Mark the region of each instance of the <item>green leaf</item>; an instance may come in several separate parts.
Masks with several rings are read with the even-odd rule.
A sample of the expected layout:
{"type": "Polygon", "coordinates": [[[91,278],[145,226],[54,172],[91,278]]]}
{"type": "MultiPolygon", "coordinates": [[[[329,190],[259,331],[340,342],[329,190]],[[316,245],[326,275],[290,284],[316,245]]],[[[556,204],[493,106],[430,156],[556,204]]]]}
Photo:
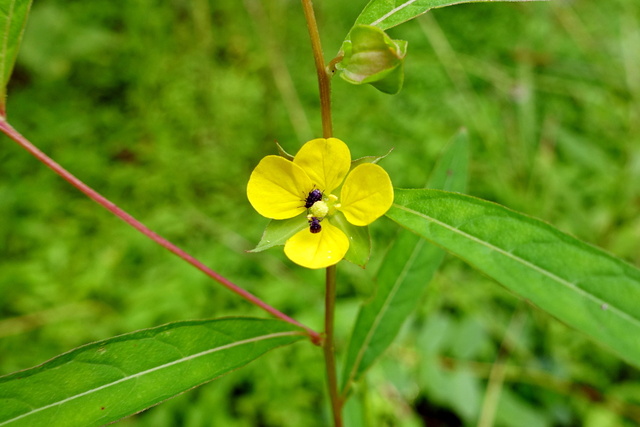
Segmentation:
{"type": "Polygon", "coordinates": [[[345,402],[343,409],[344,425],[351,427],[369,427],[373,425],[369,419],[371,416],[371,412],[367,406],[366,395],[366,386],[358,390],[354,390],[351,395],[349,400],[345,402]]]}
{"type": "Polygon", "coordinates": [[[468,132],[465,129],[461,129],[452,139],[440,155],[439,159],[432,172],[427,184],[427,188],[439,189],[448,191],[459,192],[465,192],[467,188],[469,161],[468,132]]]}
{"type": "Polygon", "coordinates": [[[518,213],[493,203],[468,196],[435,190],[396,190],[394,204],[387,214],[392,220],[465,260],[477,269],[567,324],[579,330],[612,349],[629,362],[640,367],[640,270],[598,249],[561,232],[546,223],[518,213]]]}
{"type": "MultiPolygon", "coordinates": [[[[355,323],[345,360],[343,380],[343,390],[348,390],[362,375],[390,345],[408,316],[415,308],[424,290],[442,261],[445,253],[441,249],[431,245],[411,232],[401,230],[388,252],[376,276],[378,288],[373,299],[362,306],[355,323]]],[[[431,175],[428,186],[463,192],[466,188],[468,164],[468,150],[467,133],[463,131],[459,133],[445,149],[431,175]]]]}
{"type": "Polygon", "coordinates": [[[217,378],[252,361],[271,349],[298,341],[305,336],[304,331],[282,321],[247,318],[227,318],[214,320],[179,322],[123,335],[77,348],[36,367],[0,378],[0,426],[52,426],[100,426],[141,411],[187,390],[217,378]]]}
{"type": "Polygon", "coordinates": [[[379,28],[383,30],[393,27],[424,14],[433,8],[437,8],[464,3],[496,1],[521,2],[526,1],[537,1],[535,0],[409,0],[405,1],[395,0],[371,0],[358,17],[354,25],[371,25],[379,28]]]}
{"type": "Polygon", "coordinates": [[[287,240],[295,234],[308,226],[308,223],[306,211],[295,217],[284,220],[271,220],[267,226],[260,241],[256,247],[248,252],[260,252],[278,245],[284,245],[287,240]]]}
{"type": "Polygon", "coordinates": [[[6,117],[6,88],[12,72],[17,56],[20,43],[31,5],[32,0],[4,0],[0,2],[0,29],[1,33],[0,58],[0,76],[3,78],[0,86],[0,117],[6,117]]]}

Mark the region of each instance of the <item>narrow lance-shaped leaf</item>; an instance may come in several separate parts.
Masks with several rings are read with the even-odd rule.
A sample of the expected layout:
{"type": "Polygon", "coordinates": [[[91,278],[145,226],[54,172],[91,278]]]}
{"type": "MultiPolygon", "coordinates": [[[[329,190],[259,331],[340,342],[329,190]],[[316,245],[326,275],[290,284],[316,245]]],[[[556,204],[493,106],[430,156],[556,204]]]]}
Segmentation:
{"type": "Polygon", "coordinates": [[[0,4],[0,75],[2,79],[0,83],[0,117],[6,117],[6,88],[13,69],[32,0],[2,0],[0,4]]]}
{"type": "Polygon", "coordinates": [[[468,196],[434,190],[396,190],[395,203],[386,215],[394,221],[455,254],[477,269],[559,319],[609,347],[635,366],[640,365],[640,269],[559,231],[546,223],[518,213],[496,204],[468,196]]]}
{"type": "Polygon", "coordinates": [[[269,350],[304,338],[305,332],[282,321],[247,318],[226,318],[214,320],[179,322],[123,335],[81,347],[59,356],[39,366],[0,378],[0,426],[86,427],[103,425],[141,411],[187,390],[217,378],[252,361],[269,350]]]}
{"type": "Polygon", "coordinates": [[[432,9],[464,3],[504,1],[513,2],[535,1],[537,0],[405,0],[407,1],[397,0],[393,1],[387,0],[371,0],[358,17],[354,25],[371,25],[379,28],[383,30],[396,26],[423,14],[432,9]]]}
{"type": "MultiPolygon", "coordinates": [[[[377,289],[374,298],[362,306],[354,326],[345,361],[343,380],[343,389],[345,393],[351,386],[351,381],[357,381],[362,375],[389,346],[399,331],[403,323],[419,301],[420,297],[439,266],[444,256],[443,250],[428,243],[415,234],[405,230],[401,230],[376,275],[377,289]]],[[[427,186],[455,191],[466,191],[468,160],[468,150],[467,133],[462,130],[445,149],[431,175],[427,186]]]]}

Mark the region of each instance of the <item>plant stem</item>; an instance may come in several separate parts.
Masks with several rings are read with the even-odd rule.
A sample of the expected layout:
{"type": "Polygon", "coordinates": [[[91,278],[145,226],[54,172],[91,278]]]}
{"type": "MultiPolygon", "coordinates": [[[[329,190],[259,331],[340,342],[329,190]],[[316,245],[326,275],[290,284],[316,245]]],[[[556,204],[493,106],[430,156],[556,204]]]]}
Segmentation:
{"type": "MultiPolygon", "coordinates": [[[[327,383],[331,404],[334,426],[339,427],[343,425],[341,412],[343,401],[339,393],[337,380],[334,341],[334,319],[336,288],[336,265],[326,268],[325,324],[325,338],[322,344],[326,367],[327,383]]],[[[319,88],[323,134],[323,138],[329,138],[333,136],[331,109],[330,76],[325,65],[321,42],[312,2],[311,0],[302,0],[302,4],[311,42],[319,88]]]]}
{"type": "Polygon", "coordinates": [[[302,0],[302,4],[309,33],[313,52],[319,87],[319,93],[321,108],[323,135],[324,138],[329,138],[333,136],[331,112],[330,79],[325,65],[323,52],[312,2],[311,0],[302,0]]]}
{"type": "Polygon", "coordinates": [[[343,402],[340,396],[338,388],[335,359],[334,336],[334,319],[336,292],[336,265],[326,268],[326,285],[325,308],[325,339],[323,343],[323,347],[325,359],[328,388],[331,404],[334,423],[334,427],[342,427],[342,418],[341,411],[343,402]]]}
{"type": "Polygon", "coordinates": [[[77,178],[41,151],[12,127],[5,119],[0,118],[0,130],[16,142],[22,147],[64,179],[83,193],[149,238],[192,265],[229,290],[278,318],[289,323],[305,329],[311,340],[314,344],[319,345],[321,341],[321,337],[319,333],[291,318],[247,291],[236,285],[223,276],[206,266],[195,258],[176,246],[152,231],[136,219],[77,178]]]}

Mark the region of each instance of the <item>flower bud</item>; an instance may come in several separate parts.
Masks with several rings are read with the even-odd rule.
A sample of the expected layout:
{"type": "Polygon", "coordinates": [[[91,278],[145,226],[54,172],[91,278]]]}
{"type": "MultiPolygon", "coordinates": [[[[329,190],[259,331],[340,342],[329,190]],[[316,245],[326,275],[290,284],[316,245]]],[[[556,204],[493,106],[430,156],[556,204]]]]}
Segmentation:
{"type": "Polygon", "coordinates": [[[341,77],[350,83],[359,85],[367,83],[372,85],[380,91],[391,94],[398,93],[402,86],[404,77],[403,66],[407,48],[407,42],[402,40],[393,40],[382,30],[376,27],[367,25],[357,25],[350,31],[350,40],[345,41],[342,47],[343,60],[335,66],[342,72],[341,77]]]}

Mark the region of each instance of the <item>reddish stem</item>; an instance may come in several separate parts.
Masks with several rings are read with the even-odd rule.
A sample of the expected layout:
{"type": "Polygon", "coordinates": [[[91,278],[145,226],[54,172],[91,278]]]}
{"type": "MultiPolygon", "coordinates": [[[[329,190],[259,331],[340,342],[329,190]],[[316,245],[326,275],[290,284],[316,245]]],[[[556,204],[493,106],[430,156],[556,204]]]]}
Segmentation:
{"type": "Polygon", "coordinates": [[[305,329],[314,344],[319,345],[323,339],[319,333],[302,324],[269,305],[254,295],[238,286],[205,265],[192,256],[152,231],[132,216],[85,184],[41,151],[12,127],[4,118],[0,118],[0,130],[72,185],[96,202],[149,238],[192,265],[214,280],[234,293],[278,318],[289,323],[305,329]]]}
{"type": "Polygon", "coordinates": [[[329,76],[324,61],[324,57],[322,49],[321,42],[312,2],[311,0],[302,0],[302,5],[311,41],[319,88],[319,94],[321,106],[321,110],[323,133],[323,138],[328,138],[333,137],[333,132],[331,110],[331,89],[329,76]]]}

